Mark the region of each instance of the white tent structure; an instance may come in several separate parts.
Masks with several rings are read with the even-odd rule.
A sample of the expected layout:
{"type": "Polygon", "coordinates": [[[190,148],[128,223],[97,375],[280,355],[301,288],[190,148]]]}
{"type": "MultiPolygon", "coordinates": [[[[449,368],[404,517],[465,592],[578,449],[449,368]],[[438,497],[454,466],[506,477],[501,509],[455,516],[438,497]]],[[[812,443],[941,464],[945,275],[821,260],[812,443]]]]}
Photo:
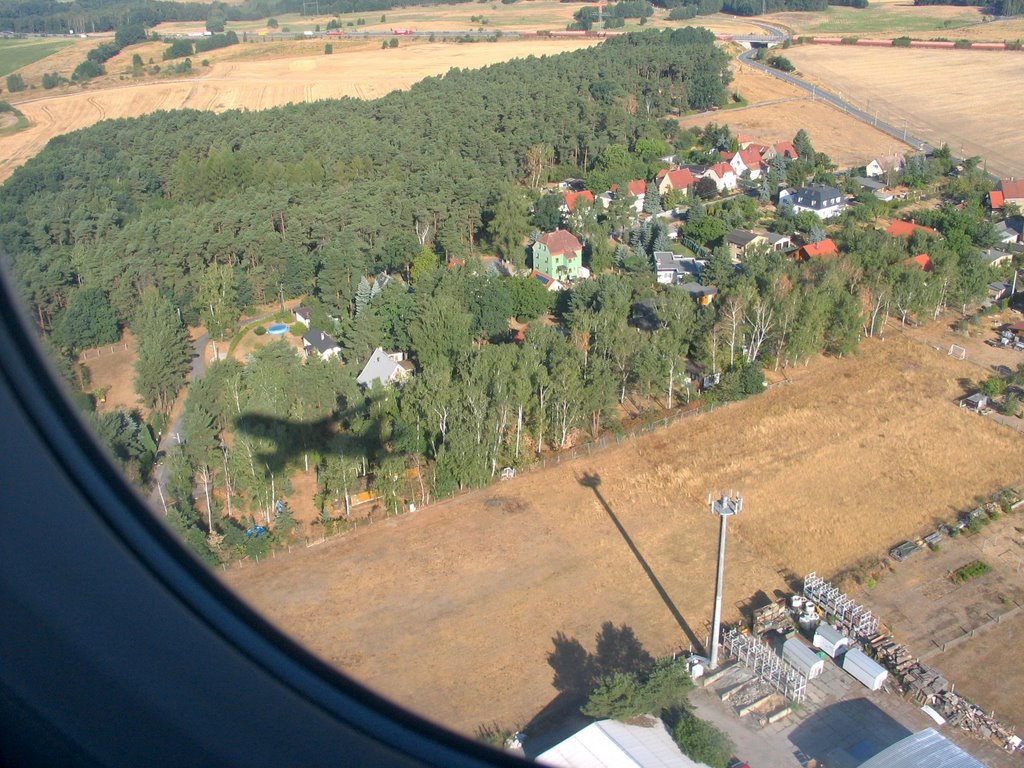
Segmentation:
{"type": "Polygon", "coordinates": [[[879,690],[884,683],[888,674],[887,670],[857,648],[852,648],[843,657],[842,668],[872,691],[879,690]]]}
{"type": "Polygon", "coordinates": [[[932,729],[928,728],[905,738],[887,748],[861,764],[859,768],[986,768],[985,765],[932,729]]]}
{"type": "Polygon", "coordinates": [[[681,752],[659,718],[649,717],[646,725],[628,724],[612,720],[605,720],[592,723],[575,734],[536,757],[537,764],[553,768],[707,768],[705,764],[693,762],[681,752]]]}
{"type": "Polygon", "coordinates": [[[816,653],[802,642],[794,637],[787,639],[783,645],[782,658],[805,676],[808,680],[813,679],[821,675],[824,669],[824,659],[818,657],[816,653]]]}
{"type": "Polygon", "coordinates": [[[849,638],[845,636],[838,630],[827,624],[821,624],[816,628],[813,640],[813,645],[823,651],[832,658],[835,659],[843,654],[849,646],[849,638]]]}

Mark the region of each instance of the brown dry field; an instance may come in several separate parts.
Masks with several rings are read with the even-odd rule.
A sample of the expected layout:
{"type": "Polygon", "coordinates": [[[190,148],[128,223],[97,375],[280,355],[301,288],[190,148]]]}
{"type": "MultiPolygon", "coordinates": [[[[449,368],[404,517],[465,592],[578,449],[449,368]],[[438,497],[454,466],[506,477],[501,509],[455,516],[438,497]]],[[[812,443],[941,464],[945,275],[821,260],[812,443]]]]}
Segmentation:
{"type": "Polygon", "coordinates": [[[1024,175],[1024,154],[1021,150],[1019,125],[1024,119],[1024,105],[1010,84],[1019,81],[1024,70],[1024,55],[1018,52],[936,51],[899,49],[864,49],[847,46],[800,46],[787,51],[787,55],[805,78],[838,93],[867,112],[898,126],[907,121],[911,133],[933,144],[948,143],[954,152],[983,156],[989,170],[1000,175],[1024,175]]]}
{"type": "Polygon", "coordinates": [[[701,641],[706,635],[712,601],[716,524],[706,509],[707,492],[733,488],[744,492],[745,512],[730,525],[727,620],[738,618],[738,605],[757,593],[785,588],[784,575],[840,572],[970,505],[973,497],[1019,479],[1024,447],[1016,433],[955,407],[959,380],[976,369],[899,336],[883,342],[867,341],[856,358],[816,360],[789,384],[774,387],[759,397],[703,415],[587,457],[561,463],[261,564],[228,571],[226,581],[279,626],[329,662],[386,695],[446,725],[470,734],[483,722],[512,726],[524,724],[556,694],[547,660],[558,631],[589,646],[604,621],[630,625],[647,650],[658,655],[690,644],[674,610],[701,641]],[[587,475],[600,477],[599,491],[616,520],[580,480],[587,475]],[[962,460],[969,444],[973,461],[962,460]]]}
{"type": "Polygon", "coordinates": [[[750,104],[745,107],[687,116],[679,120],[682,127],[703,126],[711,122],[729,125],[734,134],[745,133],[764,144],[791,138],[801,127],[806,129],[816,149],[827,154],[841,167],[863,165],[879,155],[906,149],[902,143],[820,100],[815,100],[795,87],[745,66],[737,64],[735,72],[735,79],[730,88],[738,91],[750,104]]]}
{"type": "MultiPolygon", "coordinates": [[[[530,55],[554,54],[596,44],[586,40],[530,40],[468,45],[436,43],[404,43],[399,49],[383,50],[359,42],[353,45],[336,43],[333,56],[322,55],[323,41],[287,44],[290,52],[302,45],[305,56],[266,60],[238,61],[210,56],[211,67],[198,70],[201,74],[189,79],[159,80],[102,88],[76,89],[44,98],[32,93],[25,99],[11,99],[32,124],[29,128],[0,138],[0,183],[41,149],[52,137],[91,125],[103,119],[140,116],[157,110],[190,108],[220,112],[231,108],[264,109],[289,103],[341,97],[375,98],[397,89],[403,89],[428,76],[442,74],[454,67],[473,68],[530,55]]],[[[274,46],[269,44],[252,44],[251,49],[274,46]]],[[[107,69],[114,73],[116,64],[110,64],[107,69]]]]}

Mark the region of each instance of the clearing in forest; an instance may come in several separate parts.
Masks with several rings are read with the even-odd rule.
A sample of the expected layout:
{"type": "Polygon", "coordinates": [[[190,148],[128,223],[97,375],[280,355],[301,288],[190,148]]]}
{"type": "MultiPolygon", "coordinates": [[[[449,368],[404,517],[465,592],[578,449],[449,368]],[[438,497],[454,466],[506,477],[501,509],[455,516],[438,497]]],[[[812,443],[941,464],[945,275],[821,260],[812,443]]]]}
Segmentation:
{"type": "Polygon", "coordinates": [[[603,623],[627,624],[651,653],[660,654],[706,640],[712,603],[717,526],[705,504],[708,492],[738,488],[745,495],[745,511],[731,524],[725,620],[737,620],[743,601],[781,589],[810,570],[833,575],[972,506],[975,497],[1019,480],[1024,450],[1019,434],[955,406],[963,378],[977,378],[980,370],[894,332],[886,341],[865,340],[858,355],[844,359],[820,359],[764,394],[578,459],[562,462],[275,559],[228,570],[226,581],[277,625],[331,663],[394,700],[468,734],[481,724],[524,725],[557,694],[548,655],[578,640],[590,649],[603,623]]]}

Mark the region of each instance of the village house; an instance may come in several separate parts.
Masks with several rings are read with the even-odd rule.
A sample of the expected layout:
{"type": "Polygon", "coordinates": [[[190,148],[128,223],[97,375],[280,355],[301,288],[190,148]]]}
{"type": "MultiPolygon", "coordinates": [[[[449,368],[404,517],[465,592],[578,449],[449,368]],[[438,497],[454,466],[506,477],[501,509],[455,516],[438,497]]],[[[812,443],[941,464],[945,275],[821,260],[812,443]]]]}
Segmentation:
{"type": "Polygon", "coordinates": [[[779,206],[790,206],[796,214],[807,211],[814,213],[823,220],[838,216],[846,207],[843,194],[840,190],[832,186],[823,184],[812,184],[795,190],[783,190],[779,197],[779,206]]]}
{"type": "Polygon", "coordinates": [[[593,193],[587,190],[572,192],[567,192],[563,194],[563,198],[564,202],[561,208],[563,212],[572,212],[581,201],[590,205],[594,205],[595,199],[593,193]]]}
{"type": "Polygon", "coordinates": [[[1024,219],[1019,217],[1015,217],[995,224],[996,233],[1000,243],[1005,244],[1013,244],[1018,242],[1021,238],[1021,234],[1024,229],[1024,219]]]}
{"type": "Polygon", "coordinates": [[[929,273],[934,271],[934,265],[929,255],[925,253],[922,253],[909,258],[903,261],[904,266],[918,268],[924,272],[929,273]]]}
{"type": "MultiPolygon", "coordinates": [[[[625,194],[633,198],[633,207],[636,214],[638,214],[642,211],[646,196],[647,183],[642,180],[634,180],[627,183],[627,188],[625,194]]],[[[607,192],[603,193],[600,197],[602,204],[605,209],[609,207],[612,200],[618,198],[620,192],[620,188],[618,184],[613,184],[607,192]]]]}
{"type": "Polygon", "coordinates": [[[655,269],[657,281],[662,284],[678,284],[682,279],[691,280],[699,275],[704,264],[705,263],[692,257],[684,257],[669,251],[654,251],[655,269]]]}
{"type": "Polygon", "coordinates": [[[550,276],[541,272],[535,270],[530,273],[529,278],[539,282],[548,292],[556,292],[564,289],[565,287],[561,282],[550,276]]]}
{"type": "Polygon", "coordinates": [[[1002,180],[997,184],[996,189],[989,193],[989,201],[991,209],[1002,209],[1006,203],[1013,203],[1024,210],[1024,180],[1008,179],[1010,180],[1002,180]]]}
{"type": "Polygon", "coordinates": [[[403,382],[412,374],[413,366],[411,362],[405,359],[404,352],[385,352],[382,348],[377,347],[357,378],[357,384],[369,388],[377,384],[387,386],[403,382]]]}
{"type": "Polygon", "coordinates": [[[905,237],[910,238],[914,232],[922,232],[933,237],[942,237],[936,229],[918,224],[912,219],[911,221],[894,220],[886,229],[886,233],[891,237],[898,238],[905,237]]]}
{"type": "Polygon", "coordinates": [[[722,162],[714,165],[707,169],[701,176],[701,178],[710,178],[714,181],[719,192],[732,191],[736,189],[738,184],[738,177],[730,163],[722,162]]]}
{"type": "Polygon", "coordinates": [[[806,244],[797,250],[795,256],[796,261],[801,262],[808,261],[812,259],[823,259],[833,257],[840,255],[837,247],[832,239],[827,238],[818,242],[806,244]]]}
{"type": "Polygon", "coordinates": [[[873,178],[897,173],[903,170],[906,164],[905,157],[899,154],[890,154],[872,160],[865,168],[865,175],[870,178],[873,178]]]}
{"type": "Polygon", "coordinates": [[[775,251],[785,252],[793,247],[792,239],[787,235],[780,234],[772,232],[768,232],[764,234],[768,241],[770,248],[775,251]]]}
{"type": "Polygon", "coordinates": [[[765,148],[761,153],[762,161],[769,162],[779,156],[789,160],[798,160],[799,156],[795,148],[791,142],[787,141],[782,141],[765,148]]]}
{"type": "Polygon", "coordinates": [[[696,302],[699,306],[707,306],[711,304],[718,292],[716,286],[705,286],[695,282],[689,282],[679,286],[680,289],[687,292],[696,302]]]}
{"type": "Polygon", "coordinates": [[[322,359],[326,360],[340,356],[342,350],[336,341],[330,336],[321,330],[310,328],[302,337],[302,343],[304,355],[308,358],[313,355],[318,356],[322,359]]]}
{"type": "Polygon", "coordinates": [[[748,248],[755,247],[759,245],[769,246],[769,241],[766,235],[743,230],[734,229],[727,233],[725,240],[729,247],[731,255],[734,261],[741,259],[748,248]]]}
{"type": "Polygon", "coordinates": [[[990,267],[1000,267],[1010,263],[1013,257],[1011,253],[1006,252],[990,248],[980,251],[980,258],[990,267]]]}
{"type": "Polygon", "coordinates": [[[308,308],[302,307],[298,307],[294,310],[293,314],[295,321],[304,325],[308,330],[310,327],[310,312],[308,308]]]}
{"type": "Polygon", "coordinates": [[[679,190],[687,194],[690,187],[696,183],[697,179],[688,168],[673,170],[663,170],[658,172],[656,178],[658,193],[663,196],[672,190],[679,190]]]}
{"type": "Polygon", "coordinates": [[[747,148],[734,153],[726,151],[721,152],[722,157],[732,168],[737,177],[743,177],[745,172],[750,180],[755,180],[761,176],[763,165],[760,154],[756,148],[747,148]]]}
{"type": "Polygon", "coordinates": [[[561,281],[577,279],[581,275],[583,246],[573,234],[564,229],[556,229],[555,231],[541,235],[532,246],[533,262],[533,270],[561,281]]]}

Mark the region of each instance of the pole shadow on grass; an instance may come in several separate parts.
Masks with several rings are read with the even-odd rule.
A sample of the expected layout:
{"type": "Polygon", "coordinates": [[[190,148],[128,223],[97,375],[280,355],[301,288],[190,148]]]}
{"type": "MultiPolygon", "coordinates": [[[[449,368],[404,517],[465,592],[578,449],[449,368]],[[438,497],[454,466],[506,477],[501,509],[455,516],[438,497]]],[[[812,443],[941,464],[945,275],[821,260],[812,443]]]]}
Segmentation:
{"type": "Polygon", "coordinates": [[[599,474],[585,473],[578,481],[581,485],[592,490],[634,556],[646,574],[658,594],[689,641],[693,649],[703,652],[704,648],[703,644],[697,637],[632,539],[599,489],[601,481],[599,474]]]}

